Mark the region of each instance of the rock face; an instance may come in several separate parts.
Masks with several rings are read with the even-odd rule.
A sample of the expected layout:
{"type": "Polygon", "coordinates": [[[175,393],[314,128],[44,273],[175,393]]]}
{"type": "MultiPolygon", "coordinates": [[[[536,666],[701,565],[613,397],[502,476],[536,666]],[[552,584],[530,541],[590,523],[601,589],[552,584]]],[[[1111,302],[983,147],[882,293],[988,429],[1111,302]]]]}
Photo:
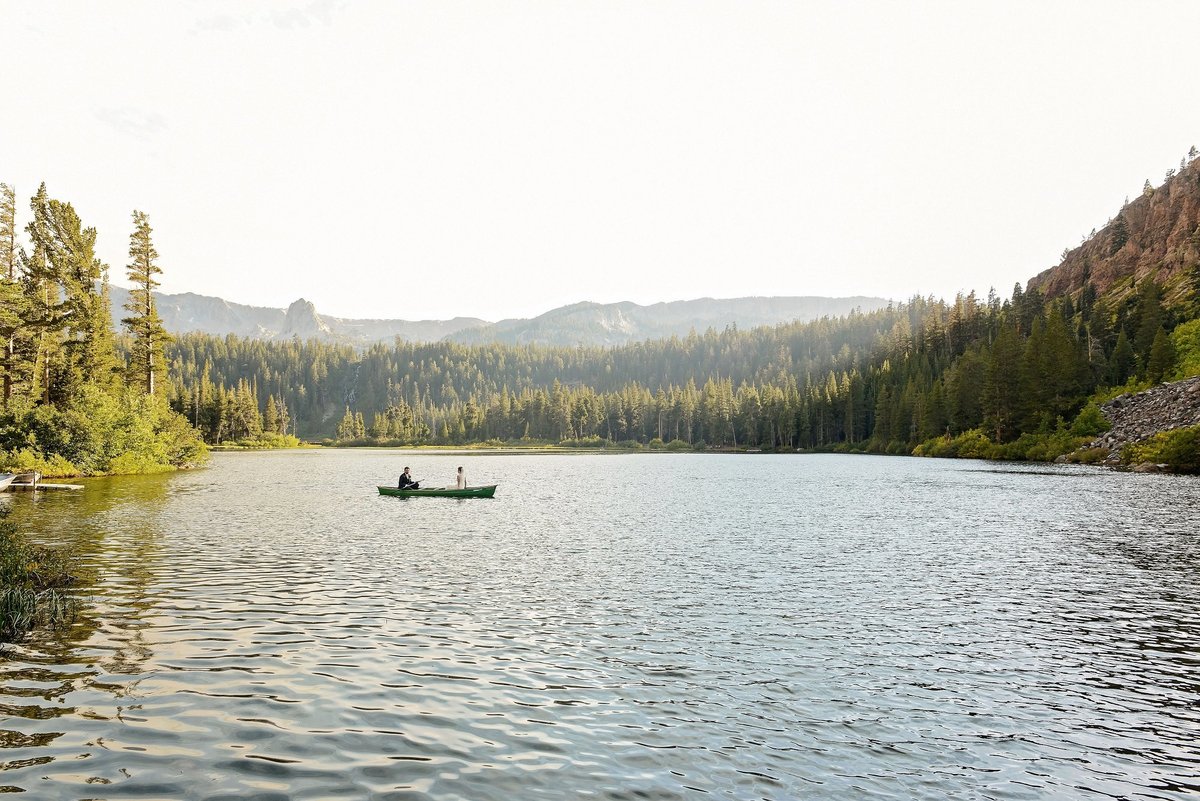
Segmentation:
{"type": "Polygon", "coordinates": [[[1144,440],[1160,432],[1187,426],[1200,425],[1200,375],[1186,380],[1163,384],[1139,393],[1118,396],[1100,407],[1113,428],[1089,444],[1087,448],[1101,448],[1110,451],[1105,463],[1115,463],[1119,461],[1122,448],[1126,445],[1144,440]]]}
{"type": "Polygon", "coordinates": [[[1039,289],[1050,297],[1074,293],[1083,287],[1086,277],[1101,296],[1131,278],[1136,282],[1150,277],[1168,288],[1168,299],[1186,289],[1178,278],[1200,259],[1200,157],[1193,160],[1159,187],[1130,201],[1113,220],[1078,247],[1068,252],[1060,264],[1041,273],[1029,281],[1028,289],[1039,289]]]}

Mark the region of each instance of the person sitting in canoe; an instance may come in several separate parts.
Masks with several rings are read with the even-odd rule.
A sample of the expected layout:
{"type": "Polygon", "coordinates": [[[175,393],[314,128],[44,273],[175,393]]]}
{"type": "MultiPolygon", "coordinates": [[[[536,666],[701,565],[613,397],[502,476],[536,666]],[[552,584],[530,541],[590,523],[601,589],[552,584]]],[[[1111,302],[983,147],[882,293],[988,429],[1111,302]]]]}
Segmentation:
{"type": "Polygon", "coordinates": [[[406,466],[399,478],[398,485],[398,489],[419,489],[419,483],[411,479],[410,468],[406,466]]]}
{"type": "Polygon", "coordinates": [[[457,469],[456,484],[456,488],[460,490],[466,489],[467,487],[465,476],[463,471],[463,467],[459,466],[457,469]]]}

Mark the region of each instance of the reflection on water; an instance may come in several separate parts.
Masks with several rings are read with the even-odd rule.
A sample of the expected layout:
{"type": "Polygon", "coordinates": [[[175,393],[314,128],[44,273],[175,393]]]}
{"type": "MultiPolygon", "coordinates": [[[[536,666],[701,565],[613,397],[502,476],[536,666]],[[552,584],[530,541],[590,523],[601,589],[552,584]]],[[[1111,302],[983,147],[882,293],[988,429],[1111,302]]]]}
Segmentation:
{"type": "Polygon", "coordinates": [[[84,493],[9,499],[19,524],[82,553],[92,608],[71,632],[10,648],[0,660],[0,787],[38,798],[297,798],[330,799],[695,798],[1185,798],[1200,792],[1200,594],[1200,480],[1119,474],[1089,468],[1001,467],[968,462],[837,456],[471,456],[337,451],[218,455],[211,469],[173,476],[91,481],[84,493]],[[472,483],[501,482],[495,500],[381,498],[373,485],[392,481],[405,462],[434,482],[464,462],[472,483]]]}

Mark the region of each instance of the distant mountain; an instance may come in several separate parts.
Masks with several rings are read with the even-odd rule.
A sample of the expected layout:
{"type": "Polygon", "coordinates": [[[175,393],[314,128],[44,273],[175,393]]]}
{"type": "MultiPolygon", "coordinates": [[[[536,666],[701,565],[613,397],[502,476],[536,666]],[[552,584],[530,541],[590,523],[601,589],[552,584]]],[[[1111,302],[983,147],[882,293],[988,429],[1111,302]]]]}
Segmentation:
{"type": "MultiPolygon", "coordinates": [[[[692,330],[702,333],[710,327],[719,330],[735,325],[744,328],[831,316],[843,316],[855,309],[868,311],[888,305],[889,301],[881,298],[755,297],[721,300],[708,298],[643,306],[630,302],[603,304],[584,302],[558,308],[531,319],[508,319],[493,324],[477,318],[458,317],[448,320],[345,319],[319,314],[312,302],[300,298],[285,310],[244,305],[193,293],[167,294],[156,293],[157,308],[169,333],[201,332],[221,336],[228,334],[272,341],[298,338],[362,345],[399,338],[419,342],[450,341],[466,344],[506,343],[575,346],[580,344],[606,346],[686,334],[692,330]]],[[[114,324],[119,327],[130,290],[117,286],[111,286],[114,324]]]]}
{"type": "MultiPolygon", "coordinates": [[[[409,341],[436,341],[460,330],[488,324],[483,319],[462,317],[446,320],[413,321],[378,319],[350,319],[319,315],[312,303],[304,299],[295,300],[286,310],[237,304],[219,298],[191,293],[173,294],[155,293],[157,308],[167,330],[172,333],[201,332],[221,336],[228,334],[267,340],[310,339],[359,345],[391,340],[397,336],[409,341]]],[[[111,286],[114,325],[120,326],[120,319],[127,314],[122,306],[128,301],[129,290],[118,286],[111,286]]]]}
{"type": "Polygon", "coordinates": [[[1076,293],[1089,281],[1100,295],[1124,296],[1133,290],[1133,284],[1149,277],[1162,285],[1166,299],[1175,301],[1190,290],[1188,271],[1200,263],[1200,159],[1195,159],[1177,172],[1173,170],[1162,186],[1148,189],[1139,197],[1125,205],[1115,217],[1078,247],[1066,252],[1061,263],[1040,273],[1029,281],[1028,288],[1040,290],[1050,297],[1076,293]]]}
{"type": "Polygon", "coordinates": [[[508,319],[492,324],[461,330],[447,336],[447,340],[467,344],[505,343],[571,346],[580,345],[610,346],[651,339],[685,336],[692,330],[702,334],[708,328],[720,330],[733,325],[744,329],[795,321],[807,321],[826,316],[841,317],[856,309],[868,311],[887,306],[891,301],[873,297],[826,298],[827,297],[749,297],[730,299],[701,299],[660,303],[643,306],[630,302],[603,304],[584,302],[558,308],[531,319],[508,319]]]}

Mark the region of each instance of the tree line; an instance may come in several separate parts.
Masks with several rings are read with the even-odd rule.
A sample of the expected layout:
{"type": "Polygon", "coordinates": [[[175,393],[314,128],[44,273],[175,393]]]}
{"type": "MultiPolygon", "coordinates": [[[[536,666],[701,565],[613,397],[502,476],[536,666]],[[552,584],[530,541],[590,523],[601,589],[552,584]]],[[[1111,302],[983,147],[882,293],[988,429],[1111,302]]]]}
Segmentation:
{"type": "Polygon", "coordinates": [[[846,448],[907,454],[927,443],[924,452],[954,451],[963,435],[978,454],[1035,459],[1095,432],[1102,422],[1084,405],[1106,387],[1137,387],[1178,375],[1191,352],[1181,346],[1200,312],[1200,271],[1195,271],[1180,303],[1164,304],[1162,288],[1152,281],[1130,282],[1101,298],[1088,280],[1075,297],[1047,298],[1016,286],[1011,297],[960,295],[951,302],[923,297],[873,312],[743,331],[730,329],[610,348],[574,348],[393,342],[358,351],[349,346],[309,341],[268,342],[231,336],[182,335],[169,346],[173,404],[215,442],[225,432],[247,430],[247,415],[229,397],[267,399],[257,410],[300,437],[349,443],[458,444],[490,441],[777,449],[846,448]]]}

